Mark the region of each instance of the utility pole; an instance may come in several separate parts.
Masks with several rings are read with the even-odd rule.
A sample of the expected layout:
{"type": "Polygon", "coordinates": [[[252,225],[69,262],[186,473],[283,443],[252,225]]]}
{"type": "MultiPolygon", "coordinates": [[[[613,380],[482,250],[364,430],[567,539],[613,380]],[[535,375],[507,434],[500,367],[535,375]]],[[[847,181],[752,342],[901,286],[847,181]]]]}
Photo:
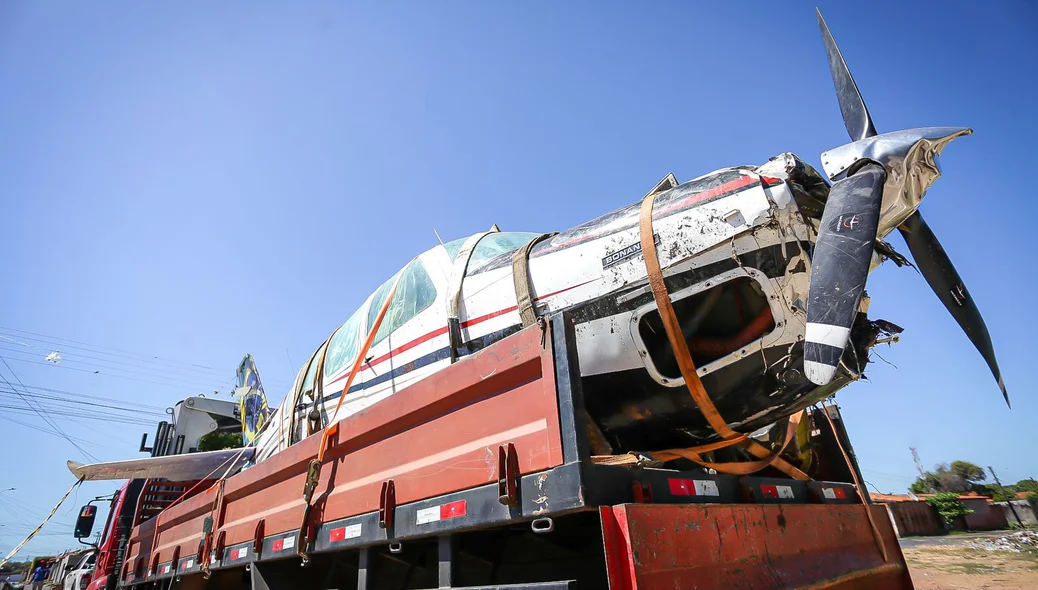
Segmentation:
{"type": "Polygon", "coordinates": [[[1006,493],[992,466],[987,466],[992,475],[996,483],[1003,495],[1009,499],[1007,503],[1010,509],[1020,526],[1023,527],[1023,523],[1017,512],[1013,503],[1014,498],[1010,498],[1006,493]]]}

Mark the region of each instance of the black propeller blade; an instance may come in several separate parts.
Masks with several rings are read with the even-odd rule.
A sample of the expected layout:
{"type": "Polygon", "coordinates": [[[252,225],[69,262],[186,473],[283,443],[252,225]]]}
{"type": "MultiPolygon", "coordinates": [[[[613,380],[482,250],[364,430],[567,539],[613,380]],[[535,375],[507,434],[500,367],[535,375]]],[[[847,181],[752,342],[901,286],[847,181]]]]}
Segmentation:
{"type": "MultiPolygon", "coordinates": [[[[838,316],[840,323],[830,325],[850,327],[867,274],[868,258],[856,251],[852,257],[846,251],[833,253],[832,246],[823,246],[823,237],[827,230],[832,231],[826,221],[844,214],[876,210],[878,216],[881,198],[882,182],[866,196],[866,180],[861,178],[861,190],[844,190],[840,184],[849,182],[876,166],[866,165],[855,174],[834,184],[823,214],[822,227],[815,250],[809,297],[807,341],[805,348],[805,371],[814,383],[826,384],[834,373],[847,338],[837,339],[835,331],[811,326],[829,324],[831,318],[838,316]],[[835,284],[832,256],[865,260],[845,269],[846,276],[860,277],[860,286],[856,286],[853,309],[847,307],[846,293],[829,293],[830,286],[835,284]],[[823,269],[816,289],[816,277],[820,265],[823,269]],[[840,348],[836,351],[819,347],[827,345],[840,348]],[[808,362],[816,363],[813,370],[806,367],[808,362]],[[825,293],[838,298],[834,300],[823,297],[825,293]],[[812,306],[822,308],[812,315],[812,306]],[[830,216],[830,207],[838,210],[830,216]],[[831,368],[822,368],[832,361],[831,368]],[[834,193],[839,204],[834,203],[834,193]]],[[[986,361],[1008,405],[1009,398],[998,368],[989,334],[981,315],[946,253],[917,210],[899,228],[921,273],[986,361]]],[[[820,11],[815,9],[844,123],[852,140],[856,141],[878,135],[869,112],[846,63],[820,11]]],[[[837,238],[830,234],[826,239],[834,242],[837,238]]]]}
{"type": "Polygon", "coordinates": [[[981,314],[944,249],[928,225],[917,210],[899,229],[907,244],[917,267],[935,293],[983,357],[995,378],[1007,404],[1011,407],[1010,401],[998,367],[989,333],[981,314]]]}
{"type": "Polygon", "coordinates": [[[832,77],[844,122],[851,139],[855,141],[877,135],[867,108],[845,61],[820,11],[816,9],[817,19],[825,47],[832,77]]]}
{"type": "Polygon", "coordinates": [[[849,176],[834,183],[827,200],[814,250],[808,300],[804,355],[806,376],[819,386],[829,383],[835,374],[848,340],[865,286],[876,239],[886,173],[882,166],[868,161],[849,176]]]}

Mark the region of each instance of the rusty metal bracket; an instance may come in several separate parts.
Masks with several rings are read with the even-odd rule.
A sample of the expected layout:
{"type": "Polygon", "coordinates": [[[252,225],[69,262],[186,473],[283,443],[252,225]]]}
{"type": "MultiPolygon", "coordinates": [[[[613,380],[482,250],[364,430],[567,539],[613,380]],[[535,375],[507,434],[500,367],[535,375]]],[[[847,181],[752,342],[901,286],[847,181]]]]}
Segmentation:
{"type": "Polygon", "coordinates": [[[379,523],[380,528],[387,529],[392,529],[394,522],[394,515],[396,506],[395,489],[395,482],[391,479],[383,482],[380,494],[379,523]]]}
{"type": "Polygon", "coordinates": [[[315,458],[309,463],[306,481],[304,485],[303,496],[304,501],[308,504],[311,502],[313,495],[320,480],[321,466],[321,462],[315,458]]]}
{"type": "Polygon", "coordinates": [[[296,551],[301,560],[303,568],[309,564],[307,549],[313,538],[311,533],[310,516],[312,506],[311,502],[318,483],[319,485],[322,463],[318,457],[310,461],[303,492],[304,509],[296,541],[296,551]]]}
{"type": "Polygon", "coordinates": [[[255,528],[253,543],[253,549],[257,558],[262,555],[263,541],[265,534],[265,519],[260,519],[255,528]]]}
{"type": "Polygon", "coordinates": [[[521,476],[517,452],[514,444],[510,442],[506,445],[499,446],[498,453],[498,498],[500,503],[509,506],[516,506],[518,502],[518,482],[521,476]]]}
{"type": "Polygon", "coordinates": [[[149,573],[149,577],[157,575],[159,560],[159,553],[156,553],[153,557],[152,562],[149,573]]]}

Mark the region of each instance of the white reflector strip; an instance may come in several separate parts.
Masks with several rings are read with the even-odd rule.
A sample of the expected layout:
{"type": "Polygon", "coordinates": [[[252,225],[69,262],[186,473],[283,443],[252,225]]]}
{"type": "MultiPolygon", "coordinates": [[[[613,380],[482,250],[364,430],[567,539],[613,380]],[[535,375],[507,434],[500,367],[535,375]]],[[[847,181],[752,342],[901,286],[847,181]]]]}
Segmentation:
{"type": "Polygon", "coordinates": [[[711,480],[694,480],[696,496],[719,496],[719,491],[715,481],[711,480]]]}

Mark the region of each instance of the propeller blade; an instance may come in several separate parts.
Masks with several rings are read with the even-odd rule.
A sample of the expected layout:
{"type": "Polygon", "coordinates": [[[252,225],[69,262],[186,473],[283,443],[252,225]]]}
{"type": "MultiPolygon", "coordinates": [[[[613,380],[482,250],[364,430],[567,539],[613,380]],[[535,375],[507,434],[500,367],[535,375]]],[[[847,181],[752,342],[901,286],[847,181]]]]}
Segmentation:
{"type": "Polygon", "coordinates": [[[899,228],[908,246],[917,267],[929,285],[983,357],[996,380],[1007,404],[1011,404],[1001,376],[988,330],[976,304],[970,295],[950,259],[933,232],[917,210],[899,228]]]}
{"type": "Polygon", "coordinates": [[[820,11],[816,9],[817,17],[841,111],[847,130],[852,140],[856,141],[877,135],[867,108],[848,67],[820,11]]]}
{"type": "Polygon", "coordinates": [[[865,286],[876,239],[882,199],[882,191],[886,175],[882,165],[866,163],[851,174],[833,184],[824,210],[812,260],[812,271],[809,289],[804,354],[806,376],[815,384],[824,385],[832,381],[847,343],[865,286]]]}

